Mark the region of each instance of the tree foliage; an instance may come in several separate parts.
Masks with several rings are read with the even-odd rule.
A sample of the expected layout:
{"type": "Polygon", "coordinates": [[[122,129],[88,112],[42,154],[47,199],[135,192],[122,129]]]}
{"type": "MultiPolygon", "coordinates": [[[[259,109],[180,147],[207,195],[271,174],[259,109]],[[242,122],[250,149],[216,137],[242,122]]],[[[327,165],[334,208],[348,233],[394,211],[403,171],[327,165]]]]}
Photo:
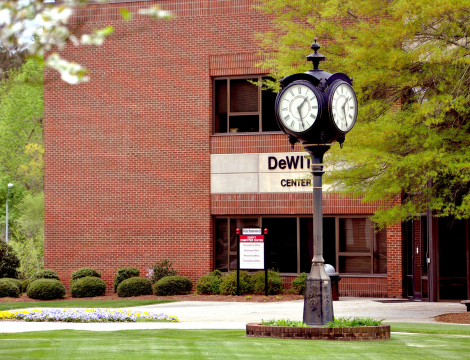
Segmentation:
{"type": "Polygon", "coordinates": [[[30,58],[19,70],[14,68],[9,71],[7,77],[0,81],[0,173],[9,176],[9,180],[17,186],[21,184],[32,191],[41,191],[43,187],[43,156],[44,152],[43,141],[43,115],[44,111],[43,98],[43,68],[42,64],[30,58]]]}
{"type": "Polygon", "coordinates": [[[347,135],[344,149],[334,146],[327,160],[329,167],[326,178],[336,191],[363,197],[364,201],[382,200],[389,203],[374,215],[374,220],[382,225],[408,219],[431,208],[437,215],[468,219],[470,211],[470,5],[467,0],[408,1],[344,0],[261,0],[260,10],[274,15],[274,30],[260,35],[264,50],[274,55],[262,64],[265,68],[269,68],[276,79],[312,68],[304,59],[314,36],[318,36],[327,61],[320,66],[328,72],[344,72],[354,79],[354,86],[360,105],[358,120],[353,130],[347,135]],[[402,201],[389,206],[398,196],[402,201]]]}
{"type": "Polygon", "coordinates": [[[29,278],[38,272],[44,269],[44,193],[40,192],[36,194],[27,193],[17,207],[18,215],[13,225],[10,239],[10,243],[20,261],[20,265],[18,270],[22,278],[29,278]]]}

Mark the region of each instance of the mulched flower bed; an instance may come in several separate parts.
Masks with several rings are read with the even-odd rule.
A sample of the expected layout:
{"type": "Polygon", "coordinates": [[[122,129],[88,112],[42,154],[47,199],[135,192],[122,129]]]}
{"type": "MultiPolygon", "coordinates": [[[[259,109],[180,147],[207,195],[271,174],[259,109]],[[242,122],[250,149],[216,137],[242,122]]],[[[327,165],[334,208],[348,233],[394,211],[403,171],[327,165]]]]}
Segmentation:
{"type": "MultiPolygon", "coordinates": [[[[136,297],[123,298],[114,293],[108,293],[107,295],[87,298],[72,298],[69,294],[62,299],[51,300],[53,301],[70,300],[135,300],[167,300],[190,301],[214,301],[237,302],[274,302],[298,300],[304,299],[303,295],[284,294],[280,295],[271,295],[267,297],[260,295],[248,295],[252,298],[247,298],[247,295],[234,296],[218,295],[197,295],[193,294],[187,295],[165,296],[144,295],[136,297]]],[[[22,294],[19,298],[0,298],[0,303],[9,302],[42,302],[45,300],[37,300],[29,298],[26,294],[22,294]]]]}
{"type": "Polygon", "coordinates": [[[452,313],[440,315],[435,317],[435,321],[440,322],[452,323],[465,324],[470,324],[470,312],[465,312],[461,313],[452,313]]]}

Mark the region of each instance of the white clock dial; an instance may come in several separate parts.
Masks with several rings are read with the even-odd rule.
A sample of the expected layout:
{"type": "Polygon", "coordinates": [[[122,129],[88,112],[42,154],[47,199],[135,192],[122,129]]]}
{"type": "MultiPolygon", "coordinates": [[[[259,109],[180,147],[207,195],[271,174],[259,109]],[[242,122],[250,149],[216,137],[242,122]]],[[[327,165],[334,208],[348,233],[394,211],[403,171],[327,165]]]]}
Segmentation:
{"type": "Polygon", "coordinates": [[[281,96],[278,106],[278,114],[280,119],[285,127],[290,130],[298,133],[306,131],[313,126],[318,116],[319,110],[319,103],[316,94],[307,86],[299,84],[295,84],[286,88],[281,96]]]}
{"type": "Polygon", "coordinates": [[[356,96],[354,91],[350,85],[345,83],[342,83],[334,89],[330,99],[330,109],[333,121],[336,126],[340,131],[345,132],[349,131],[354,126],[357,116],[357,109],[358,109],[356,96]]]}

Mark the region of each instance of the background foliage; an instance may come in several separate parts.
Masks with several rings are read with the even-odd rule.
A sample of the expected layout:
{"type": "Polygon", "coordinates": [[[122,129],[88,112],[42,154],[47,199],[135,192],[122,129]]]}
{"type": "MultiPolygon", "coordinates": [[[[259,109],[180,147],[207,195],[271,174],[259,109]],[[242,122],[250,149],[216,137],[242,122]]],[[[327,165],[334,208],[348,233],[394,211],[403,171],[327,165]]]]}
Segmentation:
{"type": "MultiPolygon", "coordinates": [[[[33,59],[25,60],[24,54],[19,53],[15,55],[2,51],[0,55],[0,60],[9,70],[0,76],[0,200],[2,204],[6,204],[7,188],[8,183],[14,184],[9,193],[9,243],[20,261],[19,272],[21,277],[26,278],[43,269],[44,247],[44,186],[43,175],[44,171],[43,120],[43,67],[41,63],[33,59]]],[[[2,206],[0,212],[0,222],[5,225],[6,213],[6,207],[2,206]]],[[[6,229],[3,225],[0,231],[0,239],[5,240],[6,229]]]]}
{"type": "MultiPolygon", "coordinates": [[[[261,65],[269,69],[275,79],[311,69],[305,58],[314,36],[318,36],[322,47],[321,51],[328,59],[320,67],[330,72],[344,72],[354,79],[354,87],[357,93],[360,109],[356,125],[346,138],[344,150],[335,145],[326,160],[329,167],[325,180],[337,191],[364,197],[364,201],[384,200],[388,203],[375,214],[374,221],[382,225],[408,219],[425,211],[428,205],[437,215],[464,218],[470,217],[470,138],[469,134],[470,110],[470,6],[467,0],[408,1],[342,0],[260,0],[260,10],[277,15],[273,19],[274,30],[259,35],[265,51],[274,55],[261,65]],[[399,196],[402,200],[389,207],[399,196]]],[[[274,89],[278,86],[276,82],[266,84],[274,89]]]]}

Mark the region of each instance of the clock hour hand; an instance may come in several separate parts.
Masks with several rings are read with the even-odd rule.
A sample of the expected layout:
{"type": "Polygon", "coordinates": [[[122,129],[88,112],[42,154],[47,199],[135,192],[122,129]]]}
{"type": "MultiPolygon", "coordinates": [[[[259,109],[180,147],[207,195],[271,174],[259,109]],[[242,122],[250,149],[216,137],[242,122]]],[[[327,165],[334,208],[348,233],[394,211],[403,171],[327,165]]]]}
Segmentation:
{"type": "Polygon", "coordinates": [[[301,123],[302,128],[304,128],[303,119],[302,120],[301,110],[301,106],[298,106],[297,108],[299,115],[301,123]]]}

